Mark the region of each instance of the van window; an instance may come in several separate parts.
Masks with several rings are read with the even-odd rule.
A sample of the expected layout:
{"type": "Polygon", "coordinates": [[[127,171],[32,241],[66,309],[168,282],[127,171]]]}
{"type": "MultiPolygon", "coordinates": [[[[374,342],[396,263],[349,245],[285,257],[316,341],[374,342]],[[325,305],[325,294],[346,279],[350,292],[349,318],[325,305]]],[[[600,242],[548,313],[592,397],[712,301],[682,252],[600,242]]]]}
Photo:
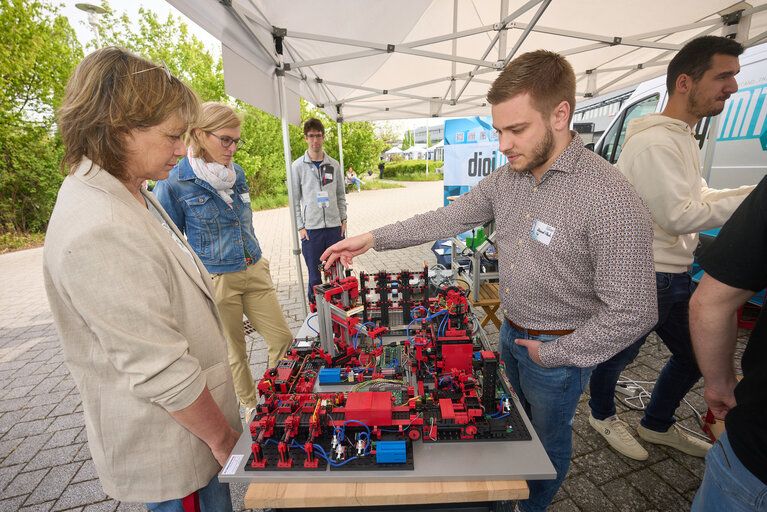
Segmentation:
{"type": "Polygon", "coordinates": [[[626,129],[629,122],[634,119],[642,117],[647,114],[655,112],[659,101],[659,93],[643,99],[629,106],[624,112],[621,119],[614,123],[605,137],[604,142],[599,154],[608,161],[614,165],[617,161],[622,149],[626,134],[626,129]]]}

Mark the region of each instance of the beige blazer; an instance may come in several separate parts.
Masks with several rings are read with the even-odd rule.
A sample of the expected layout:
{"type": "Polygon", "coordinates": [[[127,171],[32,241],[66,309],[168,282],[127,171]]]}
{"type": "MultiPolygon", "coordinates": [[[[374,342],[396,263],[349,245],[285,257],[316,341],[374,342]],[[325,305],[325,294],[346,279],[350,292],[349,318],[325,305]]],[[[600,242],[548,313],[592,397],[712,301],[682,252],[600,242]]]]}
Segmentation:
{"type": "MultiPolygon", "coordinates": [[[[206,485],[220,468],[208,447],[169,415],[194,403],[206,384],[232,427],[242,431],[222,327],[216,307],[211,277],[195,255],[197,268],[151,213],[131,195],[122,183],[102,169],[84,158],[76,172],[64,180],[49,224],[44,250],[45,286],[67,364],[81,394],[90,450],[105,493],[122,501],[156,502],[180,498],[206,485]]],[[[185,240],[151,193],[144,192],[145,199],[156,207],[181,239],[185,240]]]]}

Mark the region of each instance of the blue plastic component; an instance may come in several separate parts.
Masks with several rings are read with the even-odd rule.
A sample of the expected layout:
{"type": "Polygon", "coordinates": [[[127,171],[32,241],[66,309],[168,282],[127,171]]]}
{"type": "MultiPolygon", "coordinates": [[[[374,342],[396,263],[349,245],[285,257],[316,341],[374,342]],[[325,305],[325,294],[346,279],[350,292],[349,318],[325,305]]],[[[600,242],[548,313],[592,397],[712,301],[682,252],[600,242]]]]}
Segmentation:
{"type": "Polygon", "coordinates": [[[376,463],[404,463],[407,461],[406,446],[406,441],[379,441],[376,446],[376,463]]]}
{"type": "Polygon", "coordinates": [[[341,368],[322,368],[319,372],[319,384],[324,384],[341,383],[341,368]]]}

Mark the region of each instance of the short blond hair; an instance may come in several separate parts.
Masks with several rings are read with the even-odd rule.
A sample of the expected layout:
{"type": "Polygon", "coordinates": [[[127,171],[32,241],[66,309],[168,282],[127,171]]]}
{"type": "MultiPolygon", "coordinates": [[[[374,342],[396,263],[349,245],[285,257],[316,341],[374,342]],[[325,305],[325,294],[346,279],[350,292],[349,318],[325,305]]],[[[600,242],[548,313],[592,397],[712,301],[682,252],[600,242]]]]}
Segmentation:
{"type": "Polygon", "coordinates": [[[192,149],[193,155],[197,158],[205,158],[209,156],[201,139],[196,132],[198,130],[202,132],[210,132],[225,128],[239,128],[242,123],[242,116],[234,111],[231,107],[217,102],[207,102],[202,105],[201,114],[196,123],[189,126],[184,138],[185,144],[192,149]]]}
{"type": "Polygon", "coordinates": [[[193,90],[177,78],[172,76],[164,65],[159,65],[136,55],[122,48],[113,46],[94,51],[83,59],[75,69],[66,86],[64,100],[57,113],[57,122],[65,147],[65,153],[61,166],[65,174],[74,172],[82,157],[87,157],[120,180],[126,177],[127,152],[124,138],[133,130],[149,128],[160,124],[177,114],[186,126],[196,121],[200,112],[200,102],[193,90]]]}
{"type": "Polygon", "coordinates": [[[487,101],[494,106],[520,94],[526,93],[530,95],[535,109],[545,116],[550,114],[562,101],[567,101],[570,106],[570,122],[573,116],[575,105],[575,76],[572,66],[562,55],[546,50],[539,50],[523,54],[511,61],[501,72],[492,85],[487,95],[487,101]]]}

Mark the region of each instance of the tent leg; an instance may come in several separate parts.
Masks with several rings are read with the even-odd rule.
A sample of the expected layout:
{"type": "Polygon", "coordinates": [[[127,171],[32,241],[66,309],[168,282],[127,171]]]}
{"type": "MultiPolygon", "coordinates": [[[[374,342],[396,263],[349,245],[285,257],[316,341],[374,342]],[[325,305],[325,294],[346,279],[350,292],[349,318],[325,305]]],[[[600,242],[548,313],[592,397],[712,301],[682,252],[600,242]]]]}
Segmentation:
{"type": "Polygon", "coordinates": [[[300,288],[302,309],[304,318],[308,317],[306,284],[305,286],[304,282],[301,264],[301,251],[299,248],[297,225],[294,206],[296,199],[293,195],[292,171],[291,173],[292,162],[287,115],[287,108],[286,99],[284,70],[283,73],[277,73],[282,133],[288,192],[291,224],[291,240],[292,250],[295,257],[298,283],[300,288]]]}

